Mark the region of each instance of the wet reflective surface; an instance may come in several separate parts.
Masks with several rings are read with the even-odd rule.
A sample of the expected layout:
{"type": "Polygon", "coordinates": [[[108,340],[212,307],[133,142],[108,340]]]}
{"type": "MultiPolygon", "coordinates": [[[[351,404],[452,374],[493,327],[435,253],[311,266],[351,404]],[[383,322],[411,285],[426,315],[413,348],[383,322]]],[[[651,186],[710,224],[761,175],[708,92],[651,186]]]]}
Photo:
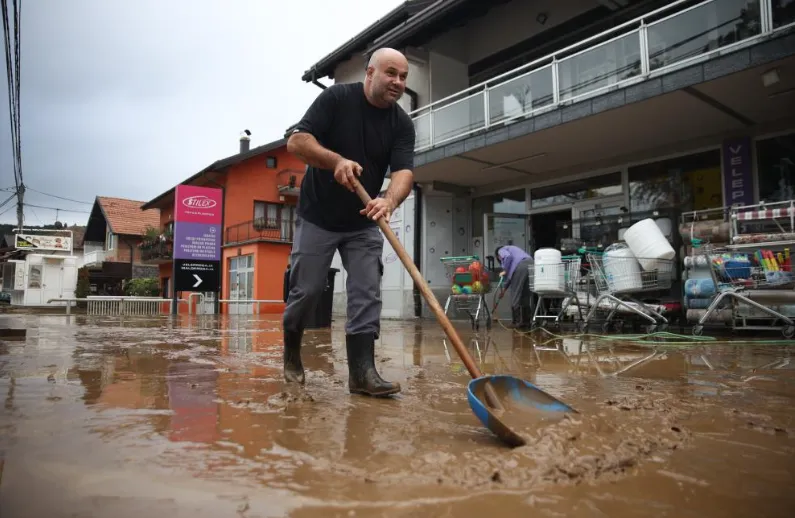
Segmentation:
{"type": "Polygon", "coordinates": [[[57,516],[298,516],[532,516],[793,516],[795,504],[795,361],[790,360],[795,346],[774,344],[701,344],[673,349],[608,341],[519,336],[497,327],[489,337],[459,330],[485,374],[510,374],[534,383],[580,412],[567,418],[526,430],[528,445],[512,450],[504,447],[474,416],[465,398],[469,375],[435,323],[385,323],[375,359],[384,378],[400,382],[404,389],[396,399],[378,400],[348,394],[343,324],[336,321],[333,331],[307,332],[303,355],[308,380],[304,389],[283,384],[281,374],[281,334],[278,319],[195,317],[136,319],[21,315],[1,317],[6,326],[29,329],[25,339],[0,343],[0,517],[57,516]]]}

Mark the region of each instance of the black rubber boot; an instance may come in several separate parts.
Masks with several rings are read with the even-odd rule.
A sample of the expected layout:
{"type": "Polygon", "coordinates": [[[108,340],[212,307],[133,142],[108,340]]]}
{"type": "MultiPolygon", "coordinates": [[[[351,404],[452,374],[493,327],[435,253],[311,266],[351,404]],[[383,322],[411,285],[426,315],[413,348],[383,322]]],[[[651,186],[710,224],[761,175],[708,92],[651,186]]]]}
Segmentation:
{"type": "Polygon", "coordinates": [[[400,392],[401,388],[399,384],[383,380],[376,370],[374,359],[374,335],[370,333],[354,335],[346,335],[346,342],[349,372],[349,391],[353,393],[379,397],[386,396],[400,392]]]}
{"type": "Polygon", "coordinates": [[[303,384],[305,381],[305,376],[300,354],[303,331],[290,331],[284,330],[284,373],[285,381],[290,382],[295,382],[303,384]]]}

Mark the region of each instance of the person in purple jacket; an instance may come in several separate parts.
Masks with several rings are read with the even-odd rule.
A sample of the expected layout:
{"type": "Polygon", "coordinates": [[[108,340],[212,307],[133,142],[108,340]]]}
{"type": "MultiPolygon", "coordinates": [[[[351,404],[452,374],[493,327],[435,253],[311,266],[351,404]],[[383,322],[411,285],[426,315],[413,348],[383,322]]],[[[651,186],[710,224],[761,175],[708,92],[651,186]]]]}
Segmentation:
{"type": "Polygon", "coordinates": [[[532,256],[519,247],[512,245],[498,246],[494,254],[503,270],[499,275],[504,278],[504,285],[509,289],[512,312],[512,327],[518,327],[523,328],[530,327],[533,313],[533,295],[529,289],[529,267],[534,264],[532,256]]]}

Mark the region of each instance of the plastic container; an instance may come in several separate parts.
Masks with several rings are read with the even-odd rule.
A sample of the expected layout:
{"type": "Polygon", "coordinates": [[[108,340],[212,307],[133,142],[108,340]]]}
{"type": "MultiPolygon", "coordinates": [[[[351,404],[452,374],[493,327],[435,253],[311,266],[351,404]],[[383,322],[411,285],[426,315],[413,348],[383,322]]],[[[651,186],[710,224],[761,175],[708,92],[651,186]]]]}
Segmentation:
{"type": "Polygon", "coordinates": [[[534,281],[533,291],[541,293],[548,292],[563,292],[565,285],[565,267],[562,261],[562,252],[556,249],[544,248],[536,251],[534,255],[534,281]]]}
{"type": "Polygon", "coordinates": [[[662,259],[667,260],[673,260],[676,254],[674,250],[658,226],[652,219],[648,218],[632,225],[624,234],[624,239],[629,248],[644,270],[654,270],[658,268],[658,260],[662,259]]]}
{"type": "Polygon", "coordinates": [[[619,292],[629,292],[641,290],[643,286],[642,281],[640,264],[629,247],[613,245],[606,250],[603,257],[603,266],[607,284],[610,291],[614,293],[619,292]]]}
{"type": "Polygon", "coordinates": [[[670,218],[658,218],[655,223],[665,237],[667,238],[672,236],[672,222],[670,218]]]}

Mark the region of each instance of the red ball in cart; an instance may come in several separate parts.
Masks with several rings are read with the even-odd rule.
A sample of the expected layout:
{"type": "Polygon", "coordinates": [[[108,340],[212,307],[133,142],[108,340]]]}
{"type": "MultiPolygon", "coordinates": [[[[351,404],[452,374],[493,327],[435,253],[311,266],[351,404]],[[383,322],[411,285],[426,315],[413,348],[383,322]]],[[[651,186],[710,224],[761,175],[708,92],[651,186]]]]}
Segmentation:
{"type": "Polygon", "coordinates": [[[469,267],[469,271],[472,275],[473,281],[480,281],[482,277],[482,264],[478,261],[473,261],[469,267]]]}

